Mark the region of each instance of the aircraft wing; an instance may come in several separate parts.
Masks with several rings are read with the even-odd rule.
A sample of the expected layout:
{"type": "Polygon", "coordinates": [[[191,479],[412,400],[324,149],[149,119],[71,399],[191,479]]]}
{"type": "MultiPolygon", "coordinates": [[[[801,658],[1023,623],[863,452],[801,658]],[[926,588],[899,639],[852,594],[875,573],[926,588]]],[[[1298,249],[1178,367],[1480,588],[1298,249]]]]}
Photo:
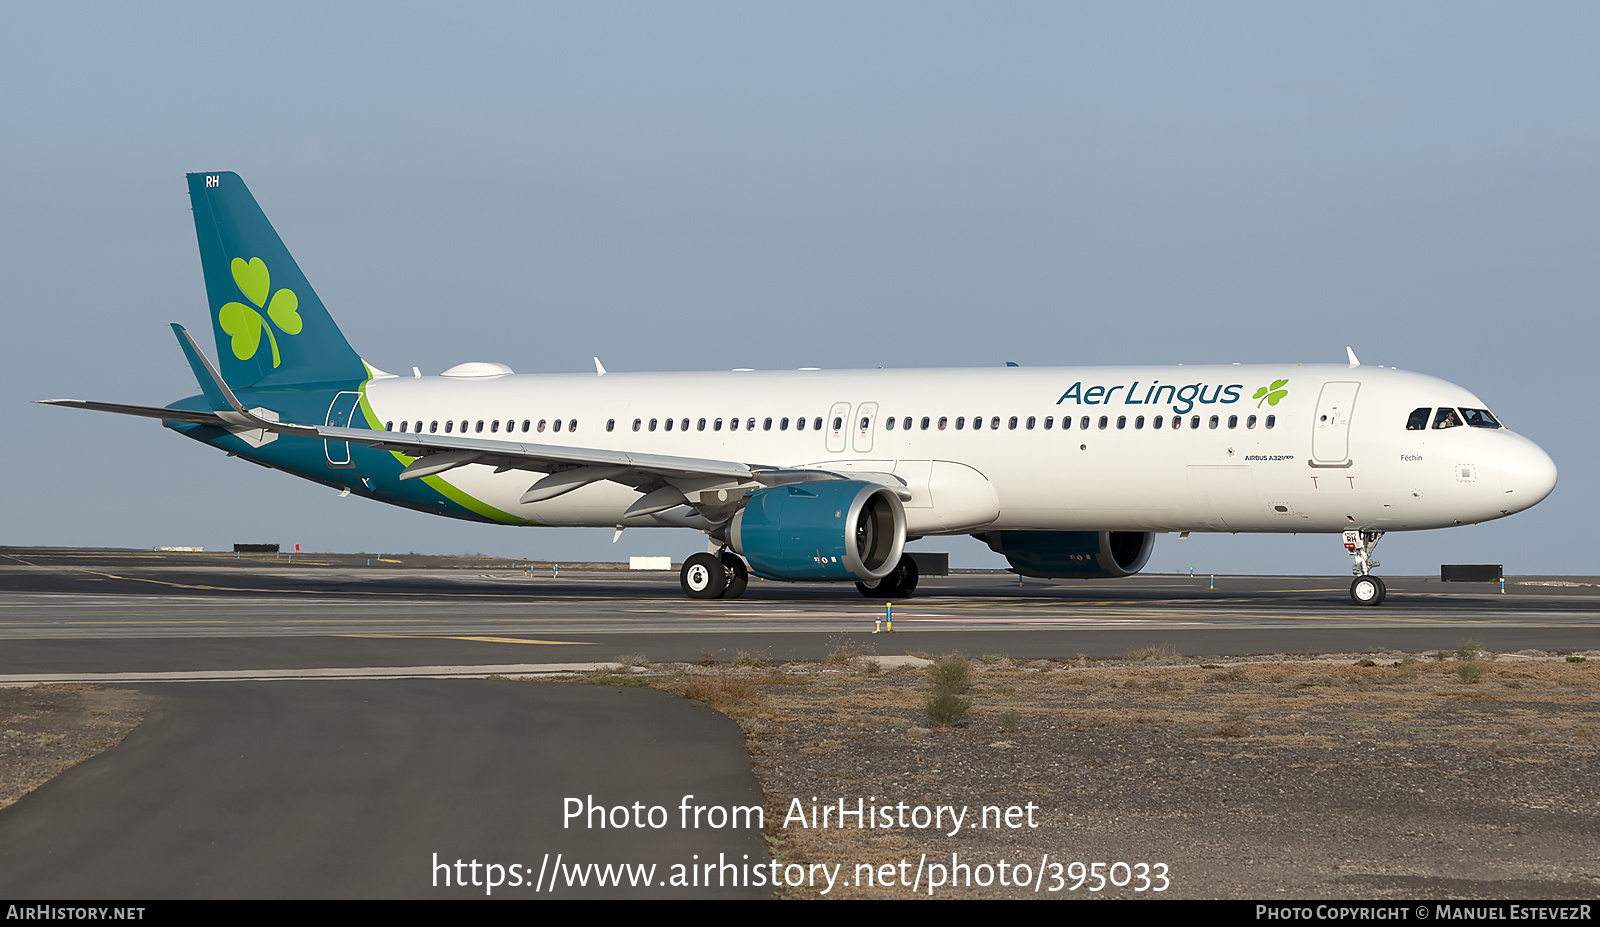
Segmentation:
{"type": "Polygon", "coordinates": [[[648,515],[689,503],[714,522],[730,516],[741,503],[745,488],[822,480],[865,479],[893,487],[904,501],[911,498],[903,480],[890,474],[838,473],[824,470],[775,467],[720,460],[432,434],[406,433],[282,422],[267,409],[246,409],[182,325],[171,325],[213,411],[203,412],[74,400],[42,400],[42,403],[147,417],[364,444],[415,458],[398,476],[402,480],[422,478],[470,464],[492,465],[499,473],[515,469],[545,473],[519,499],[524,504],[547,500],[597,481],[608,480],[630,486],[645,494],[624,512],[624,517],[648,515]]]}
{"type": "Polygon", "coordinates": [[[494,466],[500,472],[516,469],[544,474],[520,498],[525,504],[547,500],[597,481],[608,480],[630,486],[646,494],[624,513],[625,517],[646,515],[689,503],[707,513],[736,502],[743,492],[729,493],[741,486],[772,486],[823,480],[861,479],[888,484],[904,497],[910,496],[903,481],[893,475],[779,467],[744,462],[445,435],[390,432],[344,427],[302,425],[270,419],[244,407],[229,391],[225,396],[234,409],[209,412],[65,399],[39,401],[45,404],[230,428],[256,430],[361,444],[415,458],[399,475],[402,480],[426,477],[471,464],[494,466]]]}

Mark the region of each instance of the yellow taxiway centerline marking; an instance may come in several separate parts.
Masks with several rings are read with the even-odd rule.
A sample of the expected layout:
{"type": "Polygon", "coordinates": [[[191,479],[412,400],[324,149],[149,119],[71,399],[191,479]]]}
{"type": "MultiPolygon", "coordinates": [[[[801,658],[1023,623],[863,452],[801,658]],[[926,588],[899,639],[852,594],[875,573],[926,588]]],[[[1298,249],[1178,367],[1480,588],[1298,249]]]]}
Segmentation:
{"type": "Polygon", "coordinates": [[[554,645],[594,645],[594,642],[580,642],[481,636],[419,635],[377,634],[349,634],[340,636],[357,638],[380,639],[446,639],[483,642],[554,645]]]}

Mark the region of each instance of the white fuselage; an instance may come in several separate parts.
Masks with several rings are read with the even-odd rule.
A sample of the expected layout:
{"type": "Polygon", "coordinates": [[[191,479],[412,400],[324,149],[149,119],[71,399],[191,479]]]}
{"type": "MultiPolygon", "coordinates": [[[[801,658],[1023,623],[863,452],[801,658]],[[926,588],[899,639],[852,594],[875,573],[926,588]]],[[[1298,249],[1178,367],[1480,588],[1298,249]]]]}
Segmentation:
{"type": "MultiPolygon", "coordinates": [[[[484,438],[739,462],[763,466],[891,473],[907,485],[907,533],[921,535],[984,530],[1334,532],[1357,528],[1378,531],[1433,528],[1490,520],[1528,508],[1548,495],[1555,483],[1555,465],[1534,443],[1503,428],[1447,427],[1408,430],[1408,418],[1419,408],[1488,408],[1471,392],[1436,378],[1376,366],[1220,366],[826,371],[375,378],[365,390],[378,427],[452,433],[484,438]]],[[[681,513],[622,518],[639,493],[625,485],[600,481],[542,503],[518,502],[538,474],[469,464],[441,475],[458,490],[530,524],[632,526],[684,524],[681,513]]]]}

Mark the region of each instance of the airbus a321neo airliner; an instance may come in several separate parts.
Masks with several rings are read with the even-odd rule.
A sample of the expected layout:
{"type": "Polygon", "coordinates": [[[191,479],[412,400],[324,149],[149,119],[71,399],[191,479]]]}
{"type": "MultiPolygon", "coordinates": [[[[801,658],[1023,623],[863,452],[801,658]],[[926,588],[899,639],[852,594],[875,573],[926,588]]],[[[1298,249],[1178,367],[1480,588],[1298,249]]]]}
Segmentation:
{"type": "Polygon", "coordinates": [[[1553,491],[1557,468],[1536,444],[1504,428],[1479,398],[1459,386],[1419,374],[1361,365],[1350,351],[1348,365],[909,370],[608,374],[596,359],[596,375],[519,375],[498,363],[463,363],[434,376],[386,374],[365,362],[350,346],[238,175],[224,172],[187,175],[220,369],[212,365],[183,327],[172,325],[202,392],[164,408],[69,400],[51,403],[160,419],[165,426],[235,456],[362,496],[438,515],[517,526],[692,527],[708,534],[708,550],[685,558],[680,584],[690,598],[738,597],[752,574],[781,581],[853,581],[866,597],[908,597],[919,579],[906,541],[933,535],[972,534],[1006,557],[1015,572],[1034,577],[1121,577],[1140,571],[1162,532],[1281,532],[1341,534],[1354,563],[1351,599],[1378,606],[1386,594],[1372,552],[1385,532],[1449,527],[1500,518],[1533,506],[1553,491]]]}

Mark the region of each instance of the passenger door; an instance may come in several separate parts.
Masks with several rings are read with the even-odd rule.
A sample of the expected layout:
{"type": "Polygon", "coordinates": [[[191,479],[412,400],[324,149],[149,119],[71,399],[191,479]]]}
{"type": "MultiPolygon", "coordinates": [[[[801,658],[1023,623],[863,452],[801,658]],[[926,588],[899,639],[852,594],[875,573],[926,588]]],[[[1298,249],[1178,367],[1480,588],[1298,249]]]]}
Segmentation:
{"type": "MultiPolygon", "coordinates": [[[[325,424],[331,427],[350,428],[352,416],[361,399],[360,392],[340,392],[334,398],[329,407],[325,424]]],[[[348,442],[325,439],[325,454],[329,464],[335,467],[352,467],[350,447],[348,442]]]]}
{"type": "Polygon", "coordinates": [[[1323,466],[1343,466],[1349,464],[1349,428],[1353,407],[1360,384],[1356,382],[1338,381],[1323,384],[1313,421],[1312,464],[1323,466]]]}

